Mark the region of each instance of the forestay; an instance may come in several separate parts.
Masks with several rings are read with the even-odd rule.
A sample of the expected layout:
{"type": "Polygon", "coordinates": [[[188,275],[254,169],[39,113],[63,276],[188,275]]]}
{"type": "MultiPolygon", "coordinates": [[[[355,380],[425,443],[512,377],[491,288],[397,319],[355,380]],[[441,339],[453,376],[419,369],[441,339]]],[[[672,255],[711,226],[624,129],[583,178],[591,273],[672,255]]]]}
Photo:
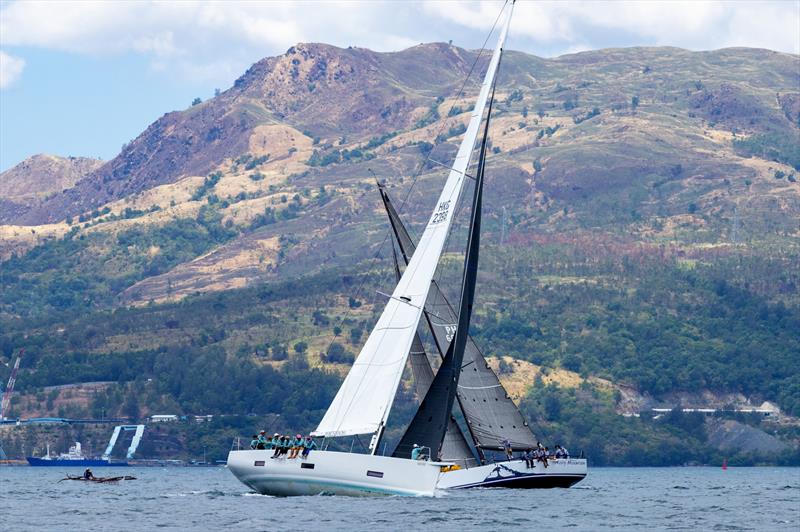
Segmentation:
{"type": "Polygon", "coordinates": [[[477,138],[489,93],[493,83],[510,22],[511,8],[494,51],[467,129],[446,182],[414,255],[409,263],[376,324],[322,420],[313,435],[330,437],[374,433],[384,426],[392,405],[440,256],[451,225],[453,215],[477,138]]]}

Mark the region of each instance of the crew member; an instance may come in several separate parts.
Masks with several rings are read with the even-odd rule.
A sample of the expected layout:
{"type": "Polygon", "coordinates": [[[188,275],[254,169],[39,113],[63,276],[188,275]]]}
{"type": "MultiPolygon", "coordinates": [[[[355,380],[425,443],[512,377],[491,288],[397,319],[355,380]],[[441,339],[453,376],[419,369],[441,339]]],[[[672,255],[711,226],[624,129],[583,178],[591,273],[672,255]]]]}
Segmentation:
{"type": "Polygon", "coordinates": [[[259,440],[258,435],[253,434],[250,444],[250,448],[254,450],[258,448],[259,442],[259,440]]]}
{"type": "Polygon", "coordinates": [[[313,440],[312,436],[307,436],[306,440],[303,445],[302,458],[305,459],[307,458],[312,450],[317,448],[316,442],[313,440]]]}
{"type": "Polygon", "coordinates": [[[502,445],[505,452],[508,460],[512,460],[513,458],[513,451],[512,446],[509,440],[505,438],[502,442],[502,445]]]}
{"type": "Polygon", "coordinates": [[[411,459],[414,460],[418,460],[420,459],[420,455],[423,449],[416,444],[413,444],[413,446],[411,454],[411,459]]]}
{"type": "Polygon", "coordinates": [[[532,468],[535,466],[534,461],[534,454],[532,450],[533,449],[527,449],[524,455],[524,457],[526,464],[526,468],[532,468]]]}
{"type": "Polygon", "coordinates": [[[290,452],[288,458],[293,459],[297,457],[299,452],[302,450],[303,442],[304,442],[303,437],[299,434],[297,434],[292,442],[290,440],[290,452]]]}
{"type": "Polygon", "coordinates": [[[92,480],[95,478],[91,470],[92,469],[87,468],[84,472],[83,477],[84,479],[88,480],[92,480]]]}

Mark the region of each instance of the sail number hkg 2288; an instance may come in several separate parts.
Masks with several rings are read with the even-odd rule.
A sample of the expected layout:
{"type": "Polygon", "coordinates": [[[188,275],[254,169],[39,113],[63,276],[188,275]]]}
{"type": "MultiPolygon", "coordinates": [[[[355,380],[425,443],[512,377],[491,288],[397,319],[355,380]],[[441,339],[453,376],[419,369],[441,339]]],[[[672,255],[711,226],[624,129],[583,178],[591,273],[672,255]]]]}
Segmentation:
{"type": "Polygon", "coordinates": [[[446,220],[448,214],[451,201],[450,200],[439,203],[436,211],[433,216],[431,221],[431,225],[435,225],[446,220]]]}

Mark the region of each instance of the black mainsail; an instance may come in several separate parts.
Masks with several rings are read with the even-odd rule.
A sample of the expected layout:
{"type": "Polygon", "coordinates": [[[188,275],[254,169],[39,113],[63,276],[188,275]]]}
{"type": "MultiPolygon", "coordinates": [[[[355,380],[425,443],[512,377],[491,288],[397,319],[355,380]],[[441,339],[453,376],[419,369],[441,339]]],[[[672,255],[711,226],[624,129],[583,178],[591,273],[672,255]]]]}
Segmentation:
{"type": "MultiPolygon", "coordinates": [[[[469,335],[464,356],[464,361],[459,382],[457,398],[476,448],[490,450],[501,450],[503,439],[508,439],[515,450],[523,450],[535,447],[537,442],[527,422],[502,385],[473,339],[469,335]]],[[[438,284],[434,279],[426,302],[424,315],[433,336],[440,355],[444,356],[452,339],[457,323],[456,311],[441,290],[438,284]]],[[[416,247],[383,185],[379,184],[380,193],[404,262],[408,262],[416,247]]]]}
{"type": "MultiPolygon", "coordinates": [[[[414,337],[409,355],[409,358],[416,395],[421,398],[425,397],[434,379],[434,373],[423,344],[418,333],[414,337]]],[[[475,463],[475,456],[463,432],[455,420],[451,415],[442,446],[442,457],[447,460],[466,464],[475,463]]],[[[393,244],[392,249],[396,277],[400,279],[400,268],[398,259],[393,244]]],[[[382,189],[380,182],[378,186],[382,189]]]]}

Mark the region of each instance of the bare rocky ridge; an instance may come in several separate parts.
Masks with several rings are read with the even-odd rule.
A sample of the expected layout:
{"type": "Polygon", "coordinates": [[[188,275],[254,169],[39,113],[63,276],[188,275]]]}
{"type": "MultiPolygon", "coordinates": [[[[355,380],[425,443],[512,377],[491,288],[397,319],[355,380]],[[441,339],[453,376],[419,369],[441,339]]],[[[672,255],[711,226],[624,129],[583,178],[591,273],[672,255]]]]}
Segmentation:
{"type": "MultiPolygon", "coordinates": [[[[282,55],[257,61],[231,88],[216,97],[189,109],[165,114],[105,165],[95,168],[72,187],[35,206],[0,203],[0,222],[21,225],[49,223],[85,212],[109,202],[193,175],[206,175],[228,160],[250,151],[250,140],[258,126],[283,123],[311,137],[323,139],[321,147],[341,145],[348,148],[374,137],[406,130],[425,117],[436,97],[456,96],[478,53],[439,43],[420,45],[397,53],[379,53],[357,48],[344,49],[322,44],[297,44],[282,55]]],[[[648,158],[636,157],[632,166],[611,162],[609,169],[593,179],[597,184],[609,179],[627,180],[652,170],[664,154],[694,163],[695,156],[706,152],[693,130],[709,124],[746,135],[766,129],[797,132],[795,90],[799,83],[795,56],[759,50],[735,49],[696,53],[672,48],[634,48],[587,52],[546,60],[516,52],[507,53],[500,79],[502,93],[519,90],[527,97],[515,106],[517,113],[524,104],[531,115],[541,109],[554,118],[566,109],[563,119],[541,122],[558,130],[530,144],[545,146],[555,144],[575,120],[584,121],[593,107],[598,107],[607,122],[609,109],[638,118],[622,124],[617,120],[598,131],[585,128],[577,133],[592,143],[588,150],[631,155],[629,147],[662,152],[648,158]],[[660,136],[655,145],[641,134],[648,130],[660,136]],[[680,117],[680,123],[660,123],[670,115],[680,117]],[[641,102],[638,111],[630,105],[633,95],[641,102]]],[[[577,173],[586,159],[572,155],[565,160],[577,173]]],[[[473,97],[477,82],[466,84],[466,97],[473,97]]],[[[553,165],[544,172],[564,171],[566,164],[553,165]]],[[[476,68],[480,72],[487,58],[484,54],[476,68]]],[[[555,155],[563,160],[568,151],[556,150],[555,155]]],[[[264,148],[273,157],[286,155],[264,148]]],[[[535,134],[530,121],[525,126],[535,134]]]]}
{"type": "Polygon", "coordinates": [[[61,192],[72,187],[83,177],[102,165],[103,160],[81,157],[63,157],[45,154],[38,154],[27,159],[0,174],[0,198],[7,200],[25,204],[48,195],[61,192]]]}

